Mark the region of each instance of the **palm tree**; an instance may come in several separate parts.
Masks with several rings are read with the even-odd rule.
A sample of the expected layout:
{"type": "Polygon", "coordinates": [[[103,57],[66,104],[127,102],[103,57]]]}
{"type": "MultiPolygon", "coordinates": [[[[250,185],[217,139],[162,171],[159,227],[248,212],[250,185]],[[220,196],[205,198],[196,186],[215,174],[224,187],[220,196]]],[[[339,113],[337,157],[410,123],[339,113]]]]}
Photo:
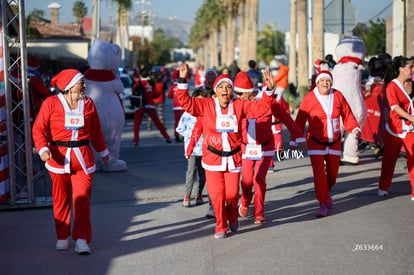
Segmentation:
{"type": "Polygon", "coordinates": [[[241,69],[244,70],[245,64],[247,64],[247,59],[246,55],[247,55],[246,39],[247,34],[246,30],[247,26],[246,2],[246,1],[247,0],[242,0],[239,6],[239,11],[238,15],[239,21],[239,28],[238,32],[239,36],[238,42],[239,50],[239,55],[238,64],[241,69]]]}
{"type": "Polygon", "coordinates": [[[296,71],[297,67],[296,56],[297,51],[296,46],[296,37],[297,31],[296,33],[297,28],[296,21],[296,0],[291,0],[290,3],[290,38],[289,59],[289,71],[288,78],[290,83],[293,83],[294,86],[297,86],[297,76],[296,71]]]}
{"type": "Polygon", "coordinates": [[[78,24],[82,24],[83,20],[87,13],[87,8],[84,2],[80,1],[76,1],[73,5],[72,12],[73,10],[73,14],[76,18],[76,20],[78,24]]]}
{"type": "Polygon", "coordinates": [[[237,36],[237,18],[239,7],[241,4],[242,0],[228,0],[227,7],[227,12],[228,16],[227,18],[228,22],[227,27],[227,42],[228,44],[226,57],[225,64],[228,66],[234,61],[235,57],[236,38],[237,36]]]}
{"type": "Polygon", "coordinates": [[[312,46],[313,44],[312,51],[312,64],[315,60],[319,59],[323,59],[324,55],[324,30],[323,26],[324,20],[324,1],[322,0],[314,0],[314,4],[313,27],[313,41],[312,46]]]}
{"type": "Polygon", "coordinates": [[[248,13],[248,18],[246,32],[246,39],[247,37],[246,43],[247,49],[245,69],[248,69],[248,61],[252,59],[255,60],[257,59],[257,32],[258,26],[257,28],[258,16],[258,0],[246,0],[246,6],[248,13]]]}
{"type": "Polygon", "coordinates": [[[301,89],[305,89],[309,86],[308,67],[308,51],[307,26],[306,22],[307,18],[306,13],[306,0],[297,0],[297,11],[298,33],[299,44],[298,57],[298,86],[301,93],[301,89]]]}
{"type": "Polygon", "coordinates": [[[125,50],[128,46],[129,39],[128,28],[129,23],[128,20],[128,13],[132,5],[132,4],[131,0],[112,0],[117,3],[116,4],[117,8],[117,25],[116,42],[119,46],[120,44],[121,52],[121,59],[122,65],[125,65],[126,60],[125,51],[125,50]]]}

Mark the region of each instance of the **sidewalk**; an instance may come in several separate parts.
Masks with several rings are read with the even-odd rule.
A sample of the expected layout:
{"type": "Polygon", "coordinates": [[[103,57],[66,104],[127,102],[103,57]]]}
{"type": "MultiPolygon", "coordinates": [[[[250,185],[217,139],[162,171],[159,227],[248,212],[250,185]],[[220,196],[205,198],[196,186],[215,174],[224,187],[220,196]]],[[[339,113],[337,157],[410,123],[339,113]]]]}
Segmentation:
{"type": "MultiPolygon", "coordinates": [[[[341,166],[337,184],[333,190],[334,208],[326,218],[315,218],[315,213],[319,205],[315,198],[312,173],[309,158],[291,159],[276,163],[278,171],[268,175],[265,214],[267,222],[264,226],[254,225],[252,216],[240,220],[240,230],[223,240],[214,239],[215,221],[204,218],[208,205],[186,208],[181,206],[183,194],[186,164],[182,144],[166,144],[157,130],[142,132],[140,146],[134,147],[131,142],[132,120],[127,120],[120,155],[128,164],[128,171],[121,173],[95,173],[92,194],[92,213],[93,237],[91,245],[92,255],[79,257],[74,251],[74,241],[70,242],[70,250],[61,252],[55,250],[56,241],[52,208],[26,210],[0,211],[1,250],[0,261],[2,274],[168,274],[396,274],[414,274],[413,202],[409,199],[411,190],[405,160],[399,158],[389,197],[384,199],[376,195],[381,162],[373,157],[373,152],[369,150],[362,152],[361,163],[357,166],[341,166]]],[[[166,126],[173,137],[171,121],[166,126]]]]}

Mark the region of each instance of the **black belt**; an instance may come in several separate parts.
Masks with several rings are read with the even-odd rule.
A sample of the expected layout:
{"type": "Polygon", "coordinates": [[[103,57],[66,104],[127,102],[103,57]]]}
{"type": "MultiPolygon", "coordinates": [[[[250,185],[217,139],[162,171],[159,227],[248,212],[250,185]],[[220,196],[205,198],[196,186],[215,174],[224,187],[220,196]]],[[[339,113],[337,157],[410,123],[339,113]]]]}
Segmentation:
{"type": "Polygon", "coordinates": [[[85,146],[89,144],[89,140],[82,140],[78,141],[51,141],[50,144],[52,145],[66,147],[72,148],[77,147],[85,146]]]}
{"type": "Polygon", "coordinates": [[[229,152],[225,151],[220,151],[213,147],[209,145],[208,145],[207,149],[211,152],[219,156],[224,157],[228,157],[233,155],[241,151],[241,148],[239,147],[229,152]]]}
{"type": "Polygon", "coordinates": [[[320,141],[315,137],[312,135],[311,134],[311,139],[315,141],[317,143],[321,145],[327,146],[331,146],[338,142],[341,138],[341,134],[338,138],[338,139],[332,142],[324,142],[320,141]]]}
{"type": "MultiPolygon", "coordinates": [[[[262,144],[258,144],[264,146],[270,143],[269,139],[268,141],[267,141],[262,144]]],[[[247,144],[243,142],[244,145],[249,145],[247,144]]]]}
{"type": "Polygon", "coordinates": [[[277,122],[272,122],[272,125],[277,125],[283,123],[280,121],[275,121],[277,122]]]}

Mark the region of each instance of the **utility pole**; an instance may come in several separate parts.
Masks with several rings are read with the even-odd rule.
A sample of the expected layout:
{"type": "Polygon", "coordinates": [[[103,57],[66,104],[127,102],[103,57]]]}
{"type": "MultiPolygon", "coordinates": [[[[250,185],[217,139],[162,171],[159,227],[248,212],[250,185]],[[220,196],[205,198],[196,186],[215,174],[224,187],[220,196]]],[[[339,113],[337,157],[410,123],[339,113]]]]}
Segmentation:
{"type": "Polygon", "coordinates": [[[407,10],[406,4],[406,0],[402,0],[403,2],[403,56],[406,56],[407,54],[407,14],[406,10],[407,10]]]}
{"type": "Polygon", "coordinates": [[[138,0],[140,1],[135,1],[135,4],[140,4],[140,16],[139,20],[141,27],[141,38],[140,36],[141,45],[138,58],[142,57],[144,53],[144,48],[145,42],[144,44],[145,38],[145,27],[146,23],[149,27],[152,23],[152,2],[149,0],[150,1],[142,0],[138,0]],[[150,6],[149,7],[149,12],[146,11],[145,6],[146,5],[150,6]]]}
{"type": "Polygon", "coordinates": [[[94,0],[93,8],[92,23],[93,23],[92,27],[92,31],[91,44],[92,44],[94,39],[99,39],[100,33],[100,1],[102,0],[94,0]]]}

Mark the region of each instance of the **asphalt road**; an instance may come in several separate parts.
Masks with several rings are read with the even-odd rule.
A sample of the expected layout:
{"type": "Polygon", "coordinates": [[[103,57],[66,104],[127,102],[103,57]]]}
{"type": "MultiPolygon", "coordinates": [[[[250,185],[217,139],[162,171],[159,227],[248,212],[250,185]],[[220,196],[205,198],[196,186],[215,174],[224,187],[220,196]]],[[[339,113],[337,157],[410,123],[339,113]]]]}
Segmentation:
{"type": "MultiPolygon", "coordinates": [[[[128,164],[128,171],[120,173],[95,173],[91,203],[92,211],[93,237],[91,245],[92,255],[79,257],[74,251],[74,241],[70,242],[69,251],[55,251],[56,238],[51,207],[0,211],[0,225],[1,239],[0,260],[0,274],[238,274],[414,274],[413,202],[410,198],[411,189],[404,159],[399,159],[389,197],[384,199],[376,195],[381,163],[374,158],[373,150],[367,149],[361,152],[361,163],[356,166],[341,166],[337,183],[333,190],[334,207],[326,218],[314,218],[318,205],[314,193],[312,172],[308,156],[276,162],[277,171],[268,175],[265,209],[266,225],[254,226],[252,216],[240,219],[240,230],[221,240],[214,239],[215,221],[204,218],[208,205],[186,208],[181,205],[183,195],[186,164],[182,144],[166,144],[157,130],[146,131],[146,125],[142,125],[141,143],[136,148],[132,144],[132,120],[128,120],[125,126],[120,155],[128,164]]],[[[168,133],[173,137],[173,121],[169,102],[166,108],[168,133]]],[[[50,181],[47,176],[37,183],[38,190],[45,192],[50,188],[50,181]]]]}

